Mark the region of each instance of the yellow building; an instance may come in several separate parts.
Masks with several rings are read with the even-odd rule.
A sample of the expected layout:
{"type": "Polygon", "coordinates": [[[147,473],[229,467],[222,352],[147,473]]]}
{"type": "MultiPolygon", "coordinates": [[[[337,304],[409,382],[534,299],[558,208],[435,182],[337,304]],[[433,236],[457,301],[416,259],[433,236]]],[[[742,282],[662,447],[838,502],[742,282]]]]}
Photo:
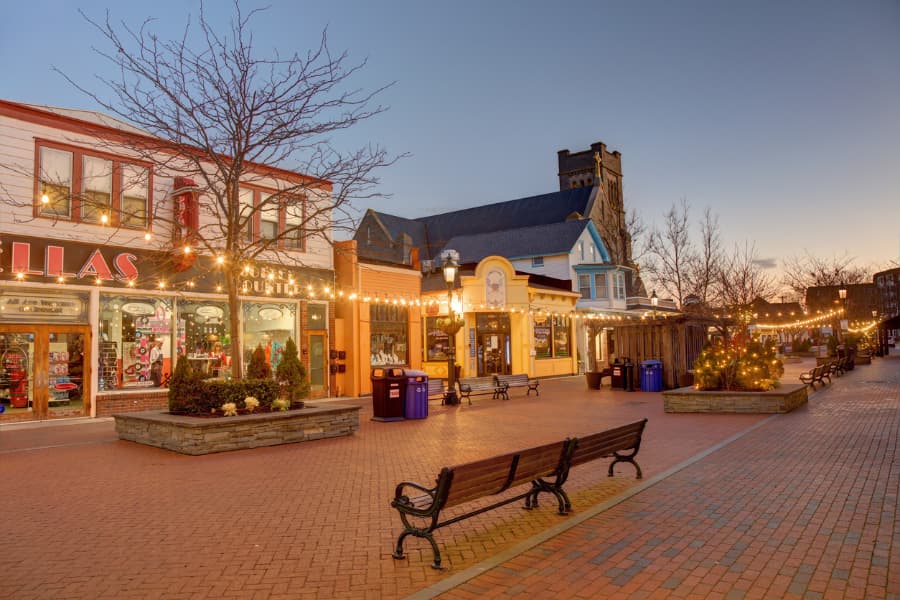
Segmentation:
{"type": "MultiPolygon", "coordinates": [[[[571,317],[580,294],[568,289],[570,282],[516,272],[509,260],[499,256],[487,256],[473,268],[463,265],[452,291],[452,306],[455,314],[462,315],[464,324],[455,337],[456,361],[462,377],[525,373],[533,377],[577,374],[574,321],[571,317]]],[[[449,294],[440,269],[434,272],[425,274],[422,280],[422,300],[424,347],[423,369],[433,378],[445,379],[448,375],[448,337],[441,327],[448,314],[449,294]]]]}

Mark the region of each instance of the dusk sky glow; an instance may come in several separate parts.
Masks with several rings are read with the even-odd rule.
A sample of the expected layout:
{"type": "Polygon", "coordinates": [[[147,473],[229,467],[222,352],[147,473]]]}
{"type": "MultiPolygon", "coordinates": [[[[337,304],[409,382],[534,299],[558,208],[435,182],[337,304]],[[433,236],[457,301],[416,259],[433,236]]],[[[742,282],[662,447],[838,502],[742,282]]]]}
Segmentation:
{"type": "MultiPolygon", "coordinates": [[[[382,173],[382,191],[392,197],[356,207],[413,217],[544,193],[557,190],[556,151],[584,151],[597,140],[622,153],[625,202],[652,225],[677,199],[687,198],[697,221],[706,205],[718,214],[725,243],[756,242],[759,257],[775,262],[807,250],[815,256],[852,255],[860,265],[887,268],[900,254],[900,3],[895,0],[751,2],[684,1],[606,2],[316,2],[271,0],[269,9],[254,20],[254,43],[259,53],[303,51],[316,45],[320,31],[328,26],[330,48],[370,62],[355,82],[366,89],[396,81],[379,99],[390,111],[350,131],[339,143],[356,146],[371,142],[410,156],[382,173]]],[[[198,13],[197,3],[162,0],[150,3],[34,0],[5,5],[0,41],[4,67],[0,97],[19,102],[91,109],[96,107],[50,68],[56,67],[83,83],[109,67],[90,51],[103,41],[77,13],[77,8],[100,20],[109,5],[111,18],[137,26],[146,16],[158,17],[157,29],[162,37],[179,37],[189,13],[198,13]]],[[[206,10],[213,22],[229,17],[229,2],[207,2],[206,10]]],[[[246,9],[267,4],[244,1],[246,9]]]]}

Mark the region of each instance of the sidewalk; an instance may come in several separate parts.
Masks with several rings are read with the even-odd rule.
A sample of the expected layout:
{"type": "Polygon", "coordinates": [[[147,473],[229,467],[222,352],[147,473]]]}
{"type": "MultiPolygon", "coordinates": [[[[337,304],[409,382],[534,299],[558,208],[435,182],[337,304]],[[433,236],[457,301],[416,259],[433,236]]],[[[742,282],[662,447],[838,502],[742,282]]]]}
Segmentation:
{"type": "Polygon", "coordinates": [[[5,559],[0,598],[391,598],[440,594],[442,581],[458,585],[446,597],[509,596],[547,590],[554,597],[596,597],[600,594],[670,593],[674,596],[720,590],[724,582],[773,579],[760,598],[784,583],[772,567],[811,570],[807,586],[812,592],[831,563],[829,586],[846,572],[844,593],[861,589],[875,598],[898,592],[898,581],[887,579],[889,570],[898,571],[895,517],[899,468],[896,457],[900,361],[879,361],[852,372],[811,397],[810,407],[782,417],[751,415],[666,415],[659,394],[587,390],[582,377],[544,381],[539,399],[514,393],[509,401],[484,399],[458,408],[433,405],[426,421],[371,422],[371,400],[362,399],[361,430],[353,437],[192,458],[116,440],[111,422],[28,428],[0,427],[0,474],[5,502],[0,550],[5,559]],[[446,572],[433,572],[428,542],[409,540],[407,560],[395,561],[390,555],[400,524],[389,503],[395,485],[402,480],[431,481],[441,467],[644,418],[650,418],[639,458],[647,483],[729,438],[758,426],[740,439],[649,487],[634,479],[627,465],[611,480],[600,467],[575,469],[569,488],[576,514],[559,518],[549,505],[529,513],[511,505],[438,531],[446,572]],[[510,555],[518,545],[568,523],[575,526],[517,556],[510,555]],[[630,490],[639,493],[577,525],[577,518],[630,490]],[[808,551],[821,551],[824,557],[812,564],[808,551]],[[507,562],[485,572],[499,555],[507,562]],[[874,490],[884,500],[866,498],[874,490]],[[867,577],[860,586],[861,564],[867,577]]]}

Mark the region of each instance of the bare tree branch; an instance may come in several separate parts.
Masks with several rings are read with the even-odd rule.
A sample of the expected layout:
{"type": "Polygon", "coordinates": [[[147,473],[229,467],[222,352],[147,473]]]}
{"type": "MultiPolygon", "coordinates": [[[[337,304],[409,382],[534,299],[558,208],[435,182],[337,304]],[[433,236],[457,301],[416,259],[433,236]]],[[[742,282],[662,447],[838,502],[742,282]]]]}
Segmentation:
{"type": "MultiPolygon", "coordinates": [[[[366,65],[366,60],[352,62],[346,52],[332,54],[325,30],[311,49],[304,53],[257,55],[251,25],[260,10],[243,11],[235,0],[230,25],[223,29],[212,25],[202,7],[196,19],[189,18],[180,38],[164,41],[153,30],[154,21],[146,20],[137,28],[111,21],[109,12],[102,21],[82,15],[101,37],[102,48],[93,47],[96,54],[115,67],[116,77],[97,76],[101,88],[62,76],[106,111],[136,128],[121,136],[97,138],[112,152],[152,163],[156,177],[191,176],[200,187],[200,226],[189,234],[189,241],[202,252],[223,257],[226,265],[226,285],[232,317],[231,336],[237,350],[240,346],[238,273],[248,261],[262,260],[303,267],[303,252],[281,252],[285,242],[323,240],[331,243],[334,229],[354,228],[353,201],[379,197],[377,172],[398,160],[374,143],[349,151],[340,147],[332,137],[387,110],[375,100],[392,83],[367,91],[352,85],[352,80],[366,65]],[[274,210],[294,218],[268,237],[246,235],[253,222],[274,210]],[[251,206],[241,202],[241,189],[253,184],[270,190],[251,206]]],[[[152,223],[177,225],[171,201],[153,203],[152,223]]],[[[240,351],[235,351],[235,375],[241,374],[240,351]]]]}

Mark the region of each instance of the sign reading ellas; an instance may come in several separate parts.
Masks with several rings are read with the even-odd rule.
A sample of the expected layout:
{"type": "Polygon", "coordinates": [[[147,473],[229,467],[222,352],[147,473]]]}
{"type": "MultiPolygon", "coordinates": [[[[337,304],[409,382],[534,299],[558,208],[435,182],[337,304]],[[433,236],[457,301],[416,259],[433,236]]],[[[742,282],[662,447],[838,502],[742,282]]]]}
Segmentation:
{"type": "Polygon", "coordinates": [[[42,275],[48,277],[58,277],[83,279],[92,278],[107,281],[136,279],[139,275],[137,255],[127,251],[114,254],[110,263],[100,248],[89,249],[82,246],[64,246],[47,243],[43,248],[44,259],[40,269],[33,268],[31,260],[32,245],[40,247],[38,243],[15,241],[10,244],[11,248],[11,257],[10,266],[13,275],[42,275]],[[67,250],[73,255],[67,263],[66,258],[67,250]],[[66,271],[67,266],[71,269],[75,266],[81,266],[76,270],[66,271]],[[84,258],[86,251],[89,254],[84,258]]]}

